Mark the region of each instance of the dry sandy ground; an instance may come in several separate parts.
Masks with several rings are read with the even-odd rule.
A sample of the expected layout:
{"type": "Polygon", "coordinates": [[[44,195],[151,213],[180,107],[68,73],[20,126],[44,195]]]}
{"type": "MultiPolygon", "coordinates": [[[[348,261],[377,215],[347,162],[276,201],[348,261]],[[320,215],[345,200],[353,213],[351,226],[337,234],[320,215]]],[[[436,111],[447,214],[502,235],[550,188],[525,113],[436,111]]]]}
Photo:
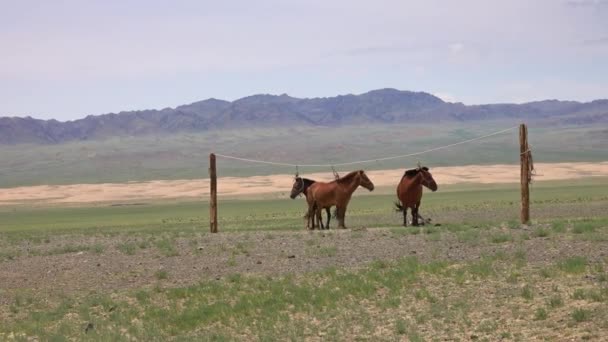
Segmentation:
{"type": "MultiPolygon", "coordinates": [[[[20,204],[31,202],[54,204],[152,200],[182,198],[205,197],[209,195],[209,179],[196,179],[194,180],[161,180],[141,182],[95,184],[49,185],[0,189],[0,205],[20,204]]],[[[442,167],[433,168],[431,171],[439,184],[473,183],[513,183],[519,181],[519,165],[470,165],[468,166],[442,167]]],[[[269,175],[237,178],[233,177],[223,177],[218,179],[218,191],[220,196],[245,196],[289,192],[293,183],[293,175],[269,175]]],[[[595,176],[608,176],[608,161],[597,163],[544,163],[534,164],[537,171],[537,180],[555,180],[574,179],[595,176]]],[[[403,169],[395,170],[379,170],[366,172],[377,187],[395,186],[403,174],[403,169]]],[[[330,172],[305,175],[309,178],[324,181],[333,180],[330,172]]],[[[347,171],[339,171],[343,176],[347,171]]]]}

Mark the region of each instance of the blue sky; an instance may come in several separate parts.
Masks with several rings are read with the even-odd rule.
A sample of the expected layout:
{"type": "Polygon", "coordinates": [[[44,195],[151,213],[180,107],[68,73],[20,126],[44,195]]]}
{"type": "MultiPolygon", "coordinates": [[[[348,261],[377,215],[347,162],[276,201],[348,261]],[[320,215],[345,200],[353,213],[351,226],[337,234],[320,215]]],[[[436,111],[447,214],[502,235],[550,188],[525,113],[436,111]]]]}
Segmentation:
{"type": "Polygon", "coordinates": [[[0,116],[30,116],[46,119],[72,120],[86,116],[126,110],[172,107],[212,97],[229,100],[258,93],[287,94],[299,97],[324,97],[388,87],[433,93],[446,100],[472,104],[556,99],[585,101],[608,97],[608,0],[411,1],[401,0],[349,1],[344,0],[136,1],[6,1],[0,1],[0,116]]]}

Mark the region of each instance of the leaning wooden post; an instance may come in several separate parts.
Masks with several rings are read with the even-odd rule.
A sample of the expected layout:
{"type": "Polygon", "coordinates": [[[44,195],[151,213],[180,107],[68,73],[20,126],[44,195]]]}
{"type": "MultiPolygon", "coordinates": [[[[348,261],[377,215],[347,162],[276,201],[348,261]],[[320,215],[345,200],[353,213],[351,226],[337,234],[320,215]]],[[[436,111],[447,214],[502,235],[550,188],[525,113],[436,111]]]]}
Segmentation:
{"type": "Polygon", "coordinates": [[[520,172],[521,194],[521,223],[525,224],[529,223],[530,219],[529,196],[529,189],[530,173],[529,162],[530,164],[529,156],[528,137],[527,130],[527,126],[521,123],[519,132],[520,148],[520,163],[521,168],[520,172]]]}
{"type": "Polygon", "coordinates": [[[210,202],[209,206],[210,210],[210,233],[218,233],[217,208],[217,183],[216,162],[216,158],[215,154],[211,153],[210,156],[209,172],[210,180],[210,202]]]}

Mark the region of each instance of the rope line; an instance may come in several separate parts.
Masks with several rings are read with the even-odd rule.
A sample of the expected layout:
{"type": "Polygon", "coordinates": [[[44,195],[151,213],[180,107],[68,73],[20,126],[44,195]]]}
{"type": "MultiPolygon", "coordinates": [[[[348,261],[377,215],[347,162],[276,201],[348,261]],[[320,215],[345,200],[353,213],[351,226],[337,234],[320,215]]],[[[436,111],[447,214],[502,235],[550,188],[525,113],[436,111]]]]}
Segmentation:
{"type": "Polygon", "coordinates": [[[383,157],[379,158],[341,163],[325,164],[297,164],[293,163],[277,162],[245,158],[215,153],[216,156],[219,157],[241,161],[279,166],[294,167],[326,167],[343,166],[390,160],[399,159],[423,154],[459,145],[483,139],[510,131],[519,127],[520,126],[514,126],[509,128],[494,132],[489,134],[466,140],[442,146],[437,147],[422,151],[413,153],[400,155],[383,157]]]}

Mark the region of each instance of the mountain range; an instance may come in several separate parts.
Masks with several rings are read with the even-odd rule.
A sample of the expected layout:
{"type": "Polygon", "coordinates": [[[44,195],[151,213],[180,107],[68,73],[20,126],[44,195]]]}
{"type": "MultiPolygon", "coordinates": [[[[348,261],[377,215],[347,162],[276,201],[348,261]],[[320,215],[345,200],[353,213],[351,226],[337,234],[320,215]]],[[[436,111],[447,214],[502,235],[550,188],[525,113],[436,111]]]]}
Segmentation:
{"type": "Polygon", "coordinates": [[[297,98],[286,95],[253,95],[230,102],[216,99],[209,99],[181,106],[156,110],[128,111],[87,117],[72,121],[42,120],[29,117],[0,117],[0,144],[19,144],[23,143],[52,144],[70,141],[102,139],[117,136],[133,136],[182,132],[196,132],[230,128],[279,126],[283,127],[302,125],[332,127],[352,124],[387,123],[462,122],[509,119],[530,122],[542,122],[547,125],[578,125],[608,123],[608,100],[604,99],[587,102],[548,100],[518,104],[465,105],[461,103],[451,103],[425,92],[415,92],[392,89],[380,89],[357,95],[345,95],[323,98],[297,98]]]}

